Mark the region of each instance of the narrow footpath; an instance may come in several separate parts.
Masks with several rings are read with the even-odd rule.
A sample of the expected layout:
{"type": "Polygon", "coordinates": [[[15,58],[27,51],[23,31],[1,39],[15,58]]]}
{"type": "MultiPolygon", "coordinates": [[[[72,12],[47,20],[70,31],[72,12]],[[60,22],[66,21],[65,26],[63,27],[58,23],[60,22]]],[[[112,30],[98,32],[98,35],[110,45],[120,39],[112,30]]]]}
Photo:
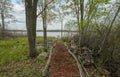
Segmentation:
{"type": "Polygon", "coordinates": [[[77,65],[75,61],[70,54],[69,54],[67,49],[63,43],[59,41],[60,42],[57,42],[53,49],[52,54],[52,56],[49,69],[48,76],[49,77],[78,77],[79,76],[79,72],[77,71],[79,71],[77,65]]]}

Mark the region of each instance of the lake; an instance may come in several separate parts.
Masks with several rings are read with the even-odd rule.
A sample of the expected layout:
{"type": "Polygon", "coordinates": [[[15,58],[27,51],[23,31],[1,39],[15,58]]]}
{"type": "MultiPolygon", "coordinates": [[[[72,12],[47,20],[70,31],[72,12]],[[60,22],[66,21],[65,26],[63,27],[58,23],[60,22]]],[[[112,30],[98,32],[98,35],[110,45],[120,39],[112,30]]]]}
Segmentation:
{"type": "MultiPolygon", "coordinates": [[[[61,38],[61,32],[47,32],[47,36],[50,37],[56,37],[60,36],[61,38]]],[[[23,35],[27,35],[27,32],[25,31],[21,32],[23,31],[10,31],[10,33],[17,35],[18,34],[23,35]]],[[[63,32],[62,34],[63,36],[70,35],[70,36],[78,33],[76,32],[63,32]]],[[[36,32],[36,36],[43,36],[43,32],[36,32]]]]}
{"type": "MultiPolygon", "coordinates": [[[[52,37],[56,37],[60,36],[61,38],[61,32],[47,32],[47,36],[52,37]]],[[[78,33],[76,32],[63,32],[62,35],[64,36],[69,35],[73,35],[78,33]]],[[[36,35],[39,36],[43,36],[43,32],[36,32],[36,35]]]]}

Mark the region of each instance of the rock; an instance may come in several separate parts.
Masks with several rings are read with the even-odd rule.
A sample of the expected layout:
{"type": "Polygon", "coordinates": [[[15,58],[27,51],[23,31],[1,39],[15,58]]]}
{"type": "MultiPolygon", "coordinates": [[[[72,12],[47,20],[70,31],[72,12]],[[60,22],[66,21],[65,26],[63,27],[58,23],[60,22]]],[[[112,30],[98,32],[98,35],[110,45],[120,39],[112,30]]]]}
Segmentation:
{"type": "Polygon", "coordinates": [[[71,47],[72,49],[76,49],[78,47],[76,45],[72,44],[71,47]]]}
{"type": "Polygon", "coordinates": [[[81,57],[82,60],[84,65],[89,65],[93,63],[94,63],[93,57],[92,56],[92,52],[89,48],[85,47],[82,47],[80,51],[81,57]]]}
{"type": "Polygon", "coordinates": [[[47,52],[43,52],[38,55],[44,60],[48,57],[48,53],[47,52]]]}

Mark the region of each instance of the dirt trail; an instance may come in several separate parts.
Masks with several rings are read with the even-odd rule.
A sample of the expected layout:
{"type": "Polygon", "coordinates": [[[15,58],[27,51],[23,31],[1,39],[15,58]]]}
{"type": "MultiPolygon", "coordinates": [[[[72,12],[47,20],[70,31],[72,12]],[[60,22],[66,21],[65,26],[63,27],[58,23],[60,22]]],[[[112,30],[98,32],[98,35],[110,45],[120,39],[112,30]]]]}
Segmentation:
{"type": "Polygon", "coordinates": [[[78,69],[76,64],[71,55],[69,54],[67,49],[64,44],[61,43],[63,42],[57,42],[54,48],[53,49],[52,58],[51,59],[50,66],[48,74],[48,77],[78,77],[79,73],[78,75],[78,69]]]}

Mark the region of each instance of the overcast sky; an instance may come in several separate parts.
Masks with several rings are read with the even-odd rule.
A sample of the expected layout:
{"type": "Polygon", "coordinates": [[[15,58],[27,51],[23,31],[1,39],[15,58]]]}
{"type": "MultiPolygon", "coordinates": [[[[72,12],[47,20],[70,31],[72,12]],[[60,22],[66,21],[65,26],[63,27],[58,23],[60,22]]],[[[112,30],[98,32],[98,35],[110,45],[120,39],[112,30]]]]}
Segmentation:
{"type": "MultiPolygon", "coordinates": [[[[25,13],[24,9],[25,11],[24,3],[21,2],[21,0],[10,0],[13,5],[13,12],[14,10],[13,14],[15,17],[17,21],[16,23],[12,23],[8,24],[7,28],[9,29],[16,30],[26,30],[25,17],[25,13]]],[[[56,23],[52,24],[52,23],[47,25],[49,26],[47,27],[49,30],[54,29],[60,29],[61,27],[59,26],[61,25],[56,23]]],[[[42,22],[41,24],[40,19],[38,19],[37,24],[37,30],[41,30],[42,28],[42,22]]]]}
{"type": "MultiPolygon", "coordinates": [[[[24,3],[21,2],[21,0],[10,0],[13,5],[13,12],[14,10],[13,14],[17,20],[17,22],[16,23],[12,23],[8,24],[7,28],[10,29],[14,29],[17,30],[15,29],[20,30],[26,30],[25,21],[25,13],[24,9],[25,11],[24,3]]],[[[56,23],[52,24],[48,24],[48,29],[51,29],[49,30],[54,29],[60,29],[61,27],[60,28],[60,23],[56,23]]],[[[40,30],[42,29],[42,24],[39,19],[37,22],[37,29],[40,30]]],[[[66,22],[65,20],[64,24],[66,22]]],[[[87,0],[84,1],[86,2],[87,0]]],[[[114,1],[116,0],[111,0],[114,1]]]]}

